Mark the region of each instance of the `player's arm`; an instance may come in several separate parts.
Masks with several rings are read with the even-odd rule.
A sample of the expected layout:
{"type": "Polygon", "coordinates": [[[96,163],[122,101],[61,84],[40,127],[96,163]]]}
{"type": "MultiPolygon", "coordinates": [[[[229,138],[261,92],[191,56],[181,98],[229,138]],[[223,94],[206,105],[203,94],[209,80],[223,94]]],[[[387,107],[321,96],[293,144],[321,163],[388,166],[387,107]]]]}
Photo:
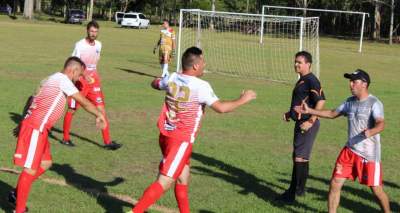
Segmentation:
{"type": "Polygon", "coordinates": [[[78,92],[76,93],[74,93],[71,97],[77,101],[86,111],[96,116],[96,124],[99,128],[104,129],[106,126],[106,121],[104,116],[100,110],[87,99],[78,92]]]}
{"type": "Polygon", "coordinates": [[[211,108],[215,111],[219,113],[226,113],[230,112],[243,105],[247,103],[256,98],[256,94],[254,91],[250,90],[245,90],[247,91],[243,91],[238,99],[229,101],[222,101],[218,100],[214,102],[211,106],[211,108]]]}
{"type": "Polygon", "coordinates": [[[153,49],[153,54],[155,54],[157,49],[157,47],[158,49],[161,43],[161,37],[160,37],[157,42],[153,49]]]}
{"type": "Polygon", "coordinates": [[[367,138],[375,135],[383,131],[385,126],[383,108],[383,104],[380,102],[376,102],[372,107],[372,115],[375,121],[375,124],[373,128],[364,130],[364,133],[367,138]]]}
{"type": "MultiPolygon", "coordinates": [[[[325,100],[319,100],[316,105],[315,108],[315,110],[323,110],[325,104],[325,100]]],[[[310,119],[309,120],[313,123],[317,120],[318,116],[316,115],[312,115],[310,119]]]]}
{"type": "Polygon", "coordinates": [[[383,118],[377,118],[379,119],[375,119],[375,124],[374,128],[368,129],[365,130],[364,133],[367,138],[370,137],[374,136],[374,135],[378,134],[384,130],[385,123],[383,118]]]}
{"type": "Polygon", "coordinates": [[[316,109],[310,108],[304,101],[303,104],[301,106],[297,106],[293,109],[298,113],[301,114],[311,114],[311,115],[320,117],[324,118],[328,118],[332,119],[336,118],[341,115],[336,109],[330,110],[316,109]]]}

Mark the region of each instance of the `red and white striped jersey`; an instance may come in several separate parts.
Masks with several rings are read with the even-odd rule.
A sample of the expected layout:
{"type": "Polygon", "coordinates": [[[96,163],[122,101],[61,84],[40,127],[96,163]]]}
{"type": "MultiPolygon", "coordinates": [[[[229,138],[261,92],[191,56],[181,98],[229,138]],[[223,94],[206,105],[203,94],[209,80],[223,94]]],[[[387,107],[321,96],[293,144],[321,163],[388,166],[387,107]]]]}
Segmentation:
{"type": "Polygon", "coordinates": [[[25,121],[32,125],[33,127],[39,129],[40,133],[45,129],[50,129],[63,114],[65,106],[66,100],[66,96],[70,96],[74,94],[79,92],[72,82],[65,74],[59,72],[50,76],[41,82],[41,84],[35,96],[29,109],[28,113],[25,118],[25,121]]]}
{"type": "Polygon", "coordinates": [[[165,100],[158,122],[158,127],[163,135],[174,137],[178,137],[184,140],[187,140],[193,143],[197,135],[198,130],[200,127],[200,123],[204,110],[205,105],[211,106],[218,98],[214,93],[209,83],[196,77],[182,74],[180,73],[174,73],[162,79],[159,83],[159,89],[166,90],[166,95],[165,100]]]}
{"type": "Polygon", "coordinates": [[[72,55],[73,56],[79,57],[85,64],[88,71],[96,71],[97,69],[97,65],[100,58],[100,56],[102,45],[99,41],[95,40],[94,44],[90,44],[87,40],[88,39],[84,38],[76,43],[72,55]]]}

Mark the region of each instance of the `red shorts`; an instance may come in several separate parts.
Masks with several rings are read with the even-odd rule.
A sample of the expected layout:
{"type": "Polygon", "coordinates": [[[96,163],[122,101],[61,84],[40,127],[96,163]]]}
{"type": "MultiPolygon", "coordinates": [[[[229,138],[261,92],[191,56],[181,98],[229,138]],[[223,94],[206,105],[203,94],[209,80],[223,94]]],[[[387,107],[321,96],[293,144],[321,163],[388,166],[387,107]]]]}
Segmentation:
{"type": "Polygon", "coordinates": [[[176,179],[179,177],[185,165],[190,165],[190,159],[192,151],[192,144],[188,141],[177,138],[168,137],[160,134],[159,139],[159,144],[162,152],[163,158],[159,166],[159,170],[160,174],[176,179]]]}
{"type": "MultiPolygon", "coordinates": [[[[104,106],[104,96],[101,90],[100,84],[92,84],[82,83],[82,81],[77,81],[76,86],[79,90],[82,95],[87,98],[90,102],[96,106],[104,106]]],[[[74,110],[78,109],[80,105],[73,98],[69,97],[68,96],[67,102],[68,100],[68,108],[70,109],[74,109],[74,110]]]]}
{"type": "Polygon", "coordinates": [[[48,132],[46,129],[41,132],[39,130],[32,127],[28,124],[23,122],[19,133],[16,150],[14,156],[14,164],[23,167],[33,169],[38,169],[40,165],[41,161],[47,161],[52,160],[50,149],[50,145],[48,141],[48,132]]]}
{"type": "Polygon", "coordinates": [[[362,157],[353,152],[350,148],[344,147],[338,157],[335,166],[332,177],[335,178],[344,178],[354,180],[357,176],[360,183],[369,186],[382,186],[382,172],[381,163],[379,162],[368,161],[362,157]]]}

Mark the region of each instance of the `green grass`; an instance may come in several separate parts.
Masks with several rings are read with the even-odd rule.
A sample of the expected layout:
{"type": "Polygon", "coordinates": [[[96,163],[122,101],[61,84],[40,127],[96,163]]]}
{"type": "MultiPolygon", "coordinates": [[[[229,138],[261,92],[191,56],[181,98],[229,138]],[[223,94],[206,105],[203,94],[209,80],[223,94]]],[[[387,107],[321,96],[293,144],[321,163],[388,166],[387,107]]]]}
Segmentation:
{"type": "MultiPolygon", "coordinates": [[[[160,75],[157,57],[152,54],[152,49],[159,35],[157,25],[147,30],[122,29],[109,22],[102,22],[99,39],[103,44],[102,57],[99,64],[110,122],[112,138],[124,144],[122,149],[112,152],[98,148],[102,141],[100,132],[94,128],[94,119],[81,109],[74,118],[72,140],[78,145],[73,148],[62,146],[57,141],[61,139],[62,120],[56,124],[50,141],[55,167],[45,174],[44,178],[68,182],[68,187],[39,180],[33,185],[28,204],[32,212],[126,212],[130,207],[128,203],[105,196],[99,196],[93,190],[111,194],[128,195],[138,200],[143,191],[155,178],[160,155],[158,144],[158,132],[155,125],[164,95],[150,88],[151,75],[160,75]],[[124,181],[111,183],[120,176],[124,181]]],[[[293,122],[288,124],[281,121],[281,115],[289,108],[292,86],[265,81],[230,77],[209,73],[203,77],[212,84],[217,95],[223,99],[235,99],[243,88],[255,89],[258,94],[257,100],[233,113],[220,115],[208,110],[203,121],[203,126],[196,142],[191,162],[193,175],[190,190],[191,211],[199,212],[325,212],[329,180],[336,157],[345,143],[347,131],[345,118],[322,121],[319,135],[313,149],[307,195],[291,206],[283,206],[273,201],[275,196],[288,187],[291,169],[292,134],[293,122]]],[[[16,140],[11,134],[27,97],[34,91],[41,79],[61,69],[65,59],[72,51],[74,43],[85,35],[84,26],[38,21],[29,22],[19,19],[13,20],[0,15],[0,121],[0,167],[13,168],[12,159],[16,140]]],[[[366,42],[362,54],[356,53],[358,42],[321,38],[321,81],[327,97],[327,108],[334,108],[349,96],[348,82],[342,77],[343,73],[352,71],[356,68],[362,68],[368,71],[372,77],[371,92],[382,100],[385,106],[386,128],[382,135],[382,154],[385,188],[393,203],[394,212],[399,212],[400,188],[400,174],[398,167],[400,134],[398,130],[400,114],[397,104],[400,97],[398,59],[400,47],[366,42]]],[[[343,189],[340,212],[378,212],[379,208],[367,187],[348,181],[343,189]]],[[[0,172],[0,211],[10,211],[5,199],[8,190],[15,186],[18,175],[0,172]]],[[[172,209],[177,209],[173,191],[169,191],[157,204],[172,209]]]]}

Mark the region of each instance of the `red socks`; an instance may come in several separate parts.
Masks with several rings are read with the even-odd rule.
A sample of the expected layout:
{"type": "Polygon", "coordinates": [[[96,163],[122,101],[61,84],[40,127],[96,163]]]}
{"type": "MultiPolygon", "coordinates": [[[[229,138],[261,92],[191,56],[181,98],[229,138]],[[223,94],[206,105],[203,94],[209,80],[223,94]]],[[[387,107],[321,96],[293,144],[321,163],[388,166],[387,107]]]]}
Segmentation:
{"type": "Polygon", "coordinates": [[[135,213],[143,213],[147,208],[153,204],[160,198],[164,191],[161,184],[156,181],[147,188],[144,192],[142,196],[138,202],[132,210],[135,213]]]}
{"type": "MultiPolygon", "coordinates": [[[[20,174],[18,181],[17,188],[17,197],[15,213],[21,213],[25,212],[26,207],[26,203],[28,198],[31,187],[32,184],[37,177],[38,173],[34,176],[31,175],[24,171],[20,174]]],[[[44,171],[40,172],[43,173],[43,172],[44,171]]]]}
{"type": "MultiPolygon", "coordinates": [[[[73,115],[73,113],[68,111],[67,112],[66,114],[65,114],[63,126],[63,140],[65,141],[69,141],[70,139],[70,132],[73,115]]],[[[102,130],[102,133],[104,144],[110,144],[111,142],[111,140],[109,128],[109,123],[107,118],[106,121],[106,128],[102,130]]]]}
{"type": "Polygon", "coordinates": [[[110,144],[111,142],[111,140],[109,128],[109,123],[107,117],[106,119],[106,126],[103,130],[102,128],[102,133],[104,144],[110,144]]]}
{"type": "Polygon", "coordinates": [[[188,195],[188,186],[186,185],[176,183],[175,186],[175,193],[176,201],[177,201],[180,212],[181,213],[190,213],[190,209],[188,195]]]}
{"type": "Polygon", "coordinates": [[[65,141],[69,141],[70,139],[70,133],[71,125],[73,114],[72,112],[67,111],[67,113],[65,114],[63,126],[63,140],[65,141]]]}

